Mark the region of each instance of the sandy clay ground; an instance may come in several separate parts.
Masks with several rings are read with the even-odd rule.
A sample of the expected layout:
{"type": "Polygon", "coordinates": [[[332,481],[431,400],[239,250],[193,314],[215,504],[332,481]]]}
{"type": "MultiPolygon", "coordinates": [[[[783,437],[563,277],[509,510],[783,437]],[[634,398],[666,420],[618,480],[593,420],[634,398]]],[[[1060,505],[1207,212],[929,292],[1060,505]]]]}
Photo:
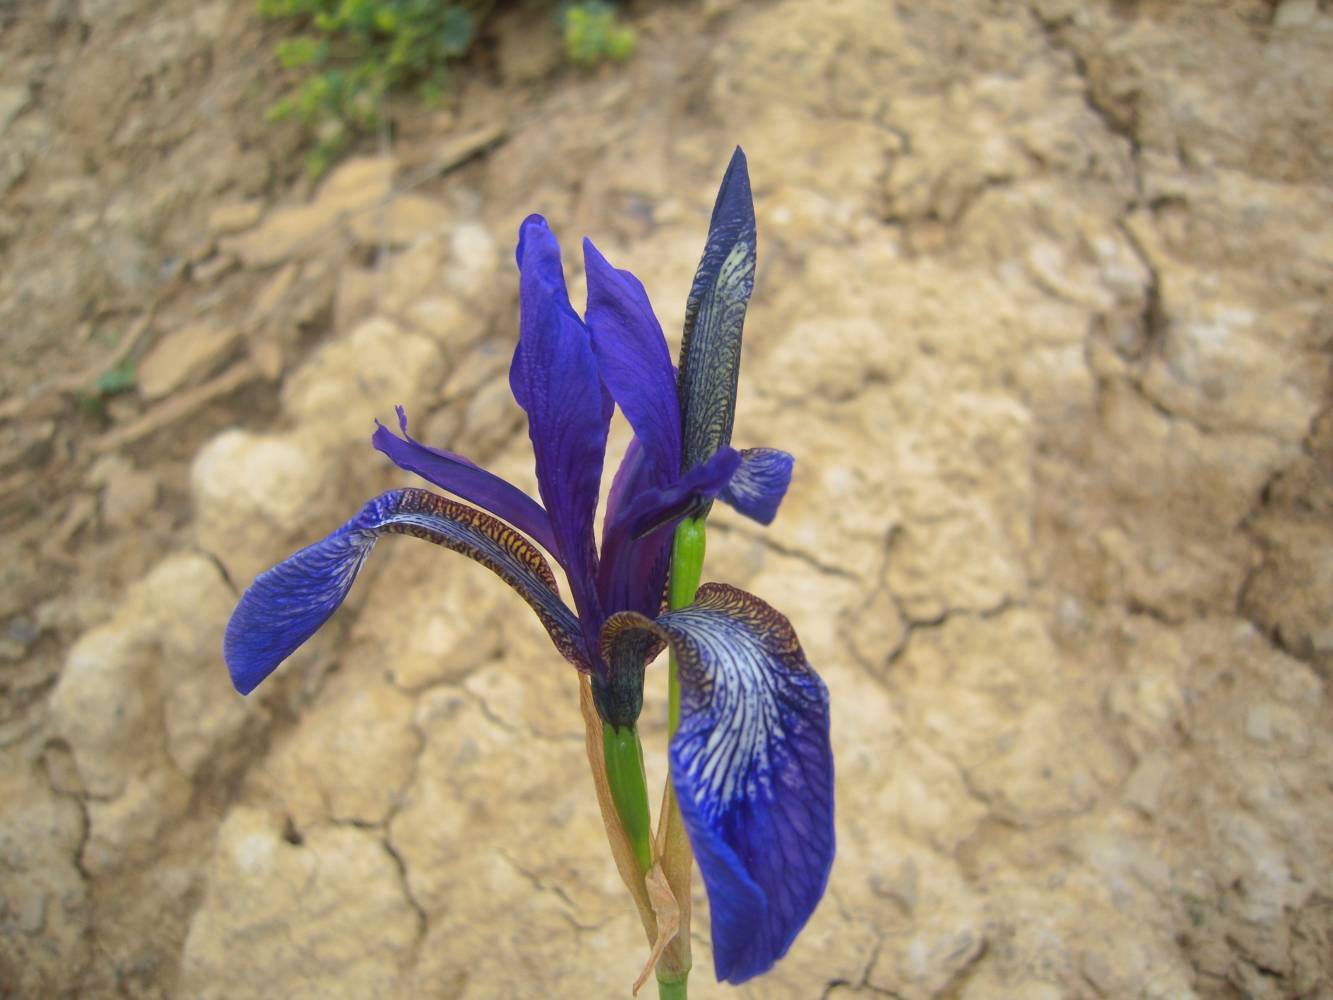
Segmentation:
{"type": "MultiPolygon", "coordinates": [[[[261,121],[277,86],[250,3],[36,0],[0,9],[0,996],[222,998],[625,997],[644,949],[603,843],[582,749],[575,679],[521,603],[484,570],[410,538],[383,543],[337,621],[250,700],[233,695],[220,658],[220,634],[239,590],[263,567],[339,524],[375,491],[409,481],[367,445],[373,421],[405,403],[419,435],[533,485],[526,434],[504,378],[515,335],[514,231],[529,210],[550,215],[578,275],[581,234],[641,276],[674,337],[720,171],[737,141],[749,152],[759,219],[761,265],[747,332],[736,443],[780,445],[798,457],[787,505],[768,532],[716,511],[706,576],[748,587],[788,613],[832,692],[840,849],[827,899],[774,973],[736,991],[712,984],[705,900],[696,893],[694,997],[1333,997],[1333,418],[1329,405],[1333,312],[1333,14],[1315,3],[801,0],[640,5],[636,59],[586,75],[562,67],[544,17],[507,13],[443,111],[407,111],[394,138],[364,146],[320,186],[302,180],[297,135],[261,121]]],[[[656,667],[643,729],[661,782],[662,672],[656,667]]]]}

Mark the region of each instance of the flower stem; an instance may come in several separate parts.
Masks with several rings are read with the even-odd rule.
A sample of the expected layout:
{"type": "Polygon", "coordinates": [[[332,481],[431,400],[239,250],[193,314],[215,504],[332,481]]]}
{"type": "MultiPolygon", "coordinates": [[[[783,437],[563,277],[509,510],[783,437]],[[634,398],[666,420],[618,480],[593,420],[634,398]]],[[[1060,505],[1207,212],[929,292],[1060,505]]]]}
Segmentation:
{"type": "Polygon", "coordinates": [[[659,1000],[687,1000],[687,982],[688,970],[679,979],[663,979],[659,974],[658,981],[659,1000]]]}
{"type": "MultiPolygon", "coordinates": [[[[677,937],[668,948],[658,966],[659,1000],[686,1000],[688,976],[691,965],[689,942],[689,905],[693,858],[672,783],[669,778],[665,792],[658,840],[664,872],[674,895],[681,905],[681,926],[677,937]]],[[[668,601],[672,611],[693,602],[701,578],[706,546],[705,523],[702,518],[690,518],[678,524],[674,538],[668,601]]],[[[680,723],[680,688],[677,659],[672,650],[669,667],[669,735],[673,738],[680,723]]]]}
{"type": "Polygon", "coordinates": [[[607,779],[615,805],[629,839],[642,872],[646,874],[653,865],[651,824],[642,751],[636,727],[618,727],[603,722],[603,742],[607,779]]]}
{"type": "MultiPolygon", "coordinates": [[[[675,610],[693,603],[701,578],[706,548],[705,521],[701,518],[689,518],[678,524],[674,538],[668,599],[670,609],[675,610]]],[[[671,656],[669,687],[669,732],[673,736],[679,724],[680,702],[680,690],[674,651],[671,656]]]]}

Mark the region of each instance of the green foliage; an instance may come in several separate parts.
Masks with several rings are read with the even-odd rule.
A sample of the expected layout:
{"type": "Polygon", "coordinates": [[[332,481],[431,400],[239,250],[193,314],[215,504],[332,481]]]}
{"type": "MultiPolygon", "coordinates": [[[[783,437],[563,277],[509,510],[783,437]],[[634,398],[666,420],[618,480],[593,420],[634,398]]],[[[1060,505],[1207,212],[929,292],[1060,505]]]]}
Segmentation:
{"type": "Polygon", "coordinates": [[[589,65],[608,60],[623,61],[633,54],[636,42],[636,34],[632,28],[618,24],[615,8],[604,0],[588,0],[588,2],[571,3],[564,6],[562,19],[566,57],[575,64],[589,65]]]}
{"type": "Polygon", "coordinates": [[[135,360],[126,359],[118,365],[102,373],[89,388],[79,393],[77,398],[80,408],[90,416],[100,419],[106,416],[105,403],[108,398],[132,390],[135,386],[137,381],[135,360]]]}
{"type": "Polygon", "coordinates": [[[105,397],[128,391],[136,386],[136,367],[133,359],[127,359],[116,366],[106,371],[99,376],[94,385],[94,390],[97,395],[105,397]]]}
{"type": "MultiPolygon", "coordinates": [[[[388,94],[415,91],[426,103],[437,103],[448,84],[448,65],[467,53],[483,20],[491,11],[494,0],[258,0],[259,14],[269,20],[294,22],[298,33],[277,43],[274,52],[281,66],[300,75],[293,90],[267,110],[269,120],[298,120],[316,139],[307,164],[312,175],[321,176],[358,135],[374,131],[384,125],[385,99],[388,94]]],[[[637,41],[633,29],[617,23],[614,6],[606,0],[563,1],[555,8],[568,60],[581,65],[629,58],[637,41]]]]}
{"type": "Polygon", "coordinates": [[[491,6],[487,0],[259,0],[259,13],[267,19],[298,21],[302,33],[278,42],[275,51],[281,66],[304,73],[294,90],[268,110],[269,120],[296,119],[314,134],[316,143],[308,164],[312,175],[322,174],[357,134],[373,131],[383,123],[385,95],[414,88],[426,101],[435,102],[444,90],[448,63],[466,53],[474,39],[478,22],[491,6]]]}

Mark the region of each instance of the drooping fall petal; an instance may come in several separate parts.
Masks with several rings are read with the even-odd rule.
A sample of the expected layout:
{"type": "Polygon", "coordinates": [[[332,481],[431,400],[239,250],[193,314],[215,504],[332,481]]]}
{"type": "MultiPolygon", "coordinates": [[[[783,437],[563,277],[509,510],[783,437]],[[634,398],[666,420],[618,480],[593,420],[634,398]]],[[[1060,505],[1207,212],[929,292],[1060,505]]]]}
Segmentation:
{"type": "Polygon", "coordinates": [[[756,597],[726,585],[708,584],[700,589],[694,604],[652,620],[631,612],[611,616],[602,632],[603,656],[612,660],[619,645],[641,645],[646,631],[669,643],[676,653],[682,692],[680,726],[670,745],[671,774],[680,809],[710,900],[715,971],[719,980],[739,983],[765,972],[784,954],[823,896],[834,856],[833,773],[827,690],[810,666],[787,619],[756,597]]]}
{"type": "Polygon", "coordinates": [[[468,556],[495,572],[520,594],[541,620],[559,651],[581,669],[591,669],[583,653],[578,622],[560,599],[555,578],[539,550],[528,539],[490,515],[423,490],[403,489],[385,493],[366,504],[358,515],[324,539],[305,548],[260,575],[244,593],[229,621],[224,638],[224,654],[235,688],[247,695],[333,615],[346,597],[363,562],[382,534],[411,534],[468,556]]]}

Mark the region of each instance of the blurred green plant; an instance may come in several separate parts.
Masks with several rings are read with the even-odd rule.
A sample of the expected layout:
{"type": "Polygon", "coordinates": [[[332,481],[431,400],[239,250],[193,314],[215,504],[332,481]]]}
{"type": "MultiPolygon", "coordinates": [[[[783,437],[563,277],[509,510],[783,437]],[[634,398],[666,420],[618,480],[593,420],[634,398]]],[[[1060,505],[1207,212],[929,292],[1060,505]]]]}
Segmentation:
{"type": "MultiPolygon", "coordinates": [[[[495,5],[494,0],[259,0],[259,14],[267,20],[294,22],[298,33],[278,42],[274,50],[282,67],[302,74],[294,89],[267,110],[270,121],[296,119],[315,137],[307,163],[311,175],[320,176],[346,151],[354,138],[385,126],[385,99],[389,94],[415,91],[427,104],[439,102],[449,82],[449,64],[466,55],[495,5]]],[[[605,0],[558,4],[557,21],[563,35],[566,58],[583,66],[608,59],[623,60],[632,53],[636,39],[633,30],[617,23],[615,8],[605,0]]]]}
{"type": "Polygon", "coordinates": [[[133,359],[126,359],[116,366],[102,373],[94,383],[94,392],[101,397],[106,397],[129,391],[136,386],[136,366],[133,359]]]}
{"type": "Polygon", "coordinates": [[[633,54],[637,38],[633,29],[619,24],[614,6],[604,0],[588,0],[588,2],[562,4],[561,16],[566,57],[575,64],[592,65],[608,60],[623,61],[633,54]]]}
{"type": "Polygon", "coordinates": [[[93,417],[100,418],[105,416],[105,405],[108,398],[132,390],[137,384],[136,362],[128,358],[114,367],[102,373],[89,388],[78,393],[78,404],[83,411],[93,417]]]}

